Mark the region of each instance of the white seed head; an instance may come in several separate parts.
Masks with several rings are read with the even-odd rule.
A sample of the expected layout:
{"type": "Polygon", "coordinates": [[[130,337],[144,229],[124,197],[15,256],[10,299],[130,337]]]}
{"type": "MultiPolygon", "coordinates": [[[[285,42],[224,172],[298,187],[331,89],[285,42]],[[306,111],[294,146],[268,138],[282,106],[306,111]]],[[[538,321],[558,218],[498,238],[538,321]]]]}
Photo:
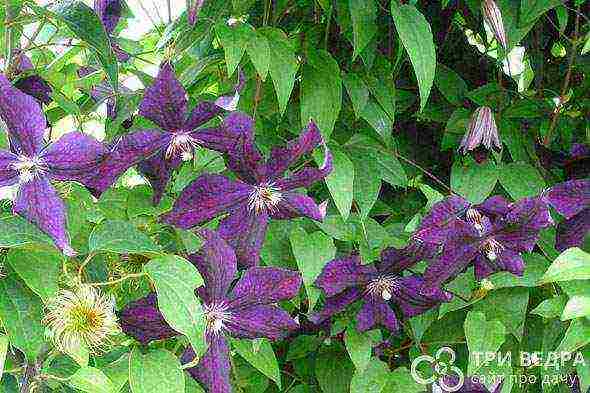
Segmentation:
{"type": "Polygon", "coordinates": [[[279,189],[272,184],[256,186],[249,196],[249,209],[257,213],[258,214],[265,211],[272,212],[276,211],[278,205],[283,197],[279,189]]]}
{"type": "Polygon", "coordinates": [[[113,297],[104,295],[91,286],[83,285],[73,290],[62,290],[52,299],[47,303],[47,312],[44,322],[48,328],[48,336],[61,352],[72,353],[82,346],[86,346],[90,351],[100,352],[111,343],[111,337],[119,333],[120,329],[115,312],[115,302],[113,297]]]}

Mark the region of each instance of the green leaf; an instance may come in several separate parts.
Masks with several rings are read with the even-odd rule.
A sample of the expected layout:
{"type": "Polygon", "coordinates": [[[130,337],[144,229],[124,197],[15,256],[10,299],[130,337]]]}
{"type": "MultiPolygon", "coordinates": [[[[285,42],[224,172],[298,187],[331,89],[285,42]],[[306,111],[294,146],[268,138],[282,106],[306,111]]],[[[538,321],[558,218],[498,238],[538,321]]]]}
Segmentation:
{"type": "Polygon", "coordinates": [[[389,378],[388,383],[382,393],[418,393],[424,391],[424,386],[418,384],[412,376],[410,372],[407,368],[403,367],[398,367],[389,374],[389,378]]]}
{"type": "Polygon", "coordinates": [[[161,253],[160,248],[144,233],[140,231],[133,225],[127,221],[117,220],[106,220],[95,227],[89,237],[89,251],[94,252],[100,251],[127,254],[143,254],[152,256],[161,253]]]}
{"type": "Polygon", "coordinates": [[[47,249],[40,249],[27,248],[23,249],[14,249],[10,250],[6,257],[8,263],[27,285],[31,289],[45,301],[50,298],[56,295],[59,289],[58,282],[60,273],[62,268],[61,264],[63,259],[62,255],[57,250],[47,249]]]}
{"type": "Polygon", "coordinates": [[[354,51],[353,52],[353,61],[365,48],[377,31],[377,26],[375,22],[377,14],[377,7],[374,0],[349,0],[348,3],[351,16],[353,32],[354,51]]]}
{"type": "Polygon", "coordinates": [[[554,318],[559,317],[562,313],[568,300],[567,296],[563,295],[560,295],[547,299],[542,302],[534,309],[530,313],[542,316],[543,318],[550,319],[554,318]]]}
{"type": "Polygon", "coordinates": [[[563,321],[572,319],[577,318],[590,316],[590,296],[579,295],[575,295],[569,299],[561,316],[561,320],[563,321]]]}
{"type": "Polygon", "coordinates": [[[220,42],[224,50],[227,68],[229,76],[233,75],[246,49],[247,44],[253,36],[251,28],[247,24],[240,23],[230,26],[223,21],[221,21],[215,25],[215,31],[220,42]]]}
{"type": "Polygon", "coordinates": [[[129,367],[129,382],[133,393],[176,393],[185,391],[185,381],[179,358],[172,353],[164,349],[151,350],[143,356],[136,346],[131,353],[129,367]]]}
{"type": "Polygon", "coordinates": [[[271,59],[271,54],[269,42],[266,36],[258,32],[254,32],[255,36],[248,40],[246,47],[246,51],[258,74],[263,81],[266,80],[271,59]]]}
{"type": "Polygon", "coordinates": [[[315,366],[315,375],[323,393],[350,393],[350,385],[354,370],[354,366],[345,352],[341,351],[336,348],[328,348],[322,352],[316,357],[315,366]]]}
{"type": "Polygon", "coordinates": [[[8,336],[4,335],[5,334],[0,334],[0,380],[1,378],[4,370],[4,366],[8,349],[9,342],[8,340],[8,336]]]}
{"type": "Polygon", "coordinates": [[[255,342],[261,345],[254,346],[254,342],[250,340],[242,340],[232,339],[232,345],[239,355],[241,356],[249,363],[277,384],[278,388],[281,389],[281,382],[279,365],[275,354],[270,343],[267,339],[260,339],[255,342]]]}
{"type": "Polygon", "coordinates": [[[577,374],[580,380],[580,392],[587,392],[590,387],[590,367],[588,367],[588,359],[590,359],[590,347],[586,347],[582,352],[583,359],[585,359],[585,362],[581,362],[576,365],[577,374]]]}
{"type": "Polygon", "coordinates": [[[538,195],[545,189],[546,183],[537,170],[529,164],[523,163],[511,163],[501,166],[499,173],[499,181],[504,188],[513,199],[518,200],[527,197],[538,195]]]}
{"type": "Polygon", "coordinates": [[[590,254],[587,253],[576,247],[577,248],[569,248],[560,254],[551,265],[540,281],[541,284],[552,282],[575,280],[585,280],[590,279],[590,254]]]}
{"type": "Polygon", "coordinates": [[[437,88],[450,103],[457,106],[461,106],[468,88],[466,83],[456,72],[442,64],[439,63],[436,68],[436,75],[434,83],[437,88]]]}
{"type": "Polygon", "coordinates": [[[302,126],[305,127],[310,120],[314,120],[319,128],[323,136],[328,139],[332,132],[340,111],[342,102],[342,83],[338,64],[327,51],[321,50],[309,50],[307,54],[307,61],[302,70],[301,93],[301,118],[302,126]]]}
{"type": "Polygon", "coordinates": [[[280,29],[272,28],[266,28],[258,30],[268,38],[270,50],[270,57],[269,70],[275,89],[279,106],[280,113],[283,114],[285,110],[294,86],[295,78],[299,65],[297,58],[291,44],[285,34],[280,29]]]}
{"type": "Polygon", "coordinates": [[[494,274],[488,278],[496,289],[498,288],[515,287],[536,287],[540,279],[550,264],[550,262],[544,257],[535,253],[523,254],[522,256],[525,262],[525,269],[522,276],[517,276],[508,272],[499,272],[494,274]]]}
{"type": "Polygon", "coordinates": [[[335,257],[336,249],[331,238],[320,231],[309,234],[301,227],[297,227],[291,232],[290,241],[293,253],[296,259],[299,270],[301,272],[304,284],[309,300],[309,310],[313,309],[321,293],[319,289],[314,286],[314,282],[321,272],[323,268],[328,262],[335,257]]]}
{"type": "MultiPolygon", "coordinates": [[[[334,202],[343,219],[346,220],[349,216],[353,198],[354,172],[354,165],[345,152],[338,146],[334,144],[330,144],[329,148],[332,155],[333,170],[325,179],[326,184],[334,202]]],[[[320,160],[319,153],[317,158],[315,154],[316,162],[323,162],[323,155],[320,160]]]]}
{"type": "Polygon", "coordinates": [[[100,370],[96,368],[87,366],[78,369],[70,378],[68,382],[70,386],[78,390],[89,393],[116,393],[114,386],[107,376],[100,370]]]}
{"type": "Polygon", "coordinates": [[[0,280],[0,317],[9,338],[10,343],[21,350],[25,355],[29,362],[33,362],[41,350],[44,343],[44,328],[41,322],[43,317],[43,305],[37,296],[20,282],[15,279],[14,274],[0,280]]]}
{"type": "Polygon", "coordinates": [[[556,353],[561,352],[567,352],[572,353],[590,343],[590,321],[586,318],[579,318],[571,321],[569,326],[563,339],[555,351],[556,353]]]}
{"type": "Polygon", "coordinates": [[[117,59],[112,49],[110,40],[105,30],[103,25],[95,12],[88,6],[81,1],[75,0],[63,0],[48,9],[51,14],[66,24],[69,29],[81,40],[88,44],[95,54],[107,74],[110,83],[114,90],[118,90],[118,64],[117,59]]]}
{"type": "Polygon", "coordinates": [[[559,5],[563,4],[563,0],[521,0],[520,20],[519,22],[520,26],[524,26],[532,23],[546,12],[559,5]]]}
{"type": "Polygon", "coordinates": [[[474,375],[483,364],[483,361],[478,357],[484,353],[496,353],[505,340],[506,329],[500,321],[487,321],[484,313],[471,311],[467,315],[464,325],[465,334],[470,356],[468,370],[468,375],[474,375]]]}
{"type": "Polygon", "coordinates": [[[126,353],[120,357],[120,358],[109,364],[105,366],[101,367],[101,369],[104,373],[112,382],[116,393],[118,393],[129,380],[130,353],[126,353]]]}
{"type": "Polygon", "coordinates": [[[461,195],[473,204],[478,204],[483,202],[491,193],[495,187],[498,179],[498,171],[494,162],[490,160],[480,164],[476,163],[473,159],[466,157],[463,164],[458,160],[453,164],[451,172],[451,188],[456,192],[461,195]]]}
{"type": "Polygon", "coordinates": [[[518,340],[522,340],[527,307],[529,299],[529,292],[528,288],[516,287],[514,288],[506,288],[493,291],[488,294],[485,298],[474,304],[473,311],[485,313],[487,321],[492,321],[496,320],[501,322],[505,326],[506,330],[515,336],[518,340]]]}
{"type": "Polygon", "coordinates": [[[0,247],[8,248],[21,246],[29,244],[39,243],[52,244],[51,240],[47,235],[40,231],[37,227],[18,216],[11,215],[0,218],[0,247]]]}
{"type": "Polygon", "coordinates": [[[173,255],[169,255],[152,260],[143,267],[154,283],[158,297],[158,307],[168,324],[177,331],[187,336],[194,350],[198,355],[202,355],[206,348],[204,337],[205,322],[202,311],[201,304],[195,296],[195,289],[205,283],[193,264],[181,257],[173,255]]]}
{"type": "Polygon", "coordinates": [[[424,109],[428,100],[435,75],[436,69],[436,55],[432,32],[430,26],[422,14],[413,6],[408,4],[400,5],[396,2],[392,0],[391,5],[391,12],[399,37],[409,56],[414,69],[420,93],[420,111],[424,109]]]}
{"type": "Polygon", "coordinates": [[[361,369],[357,369],[352,378],[350,392],[353,393],[381,393],[385,387],[389,383],[390,373],[387,364],[379,360],[376,359],[368,364],[368,367],[361,369]]]}
{"type": "Polygon", "coordinates": [[[357,331],[353,323],[347,327],[344,340],[347,351],[356,369],[356,373],[362,373],[366,369],[370,362],[371,358],[373,344],[371,339],[367,333],[362,333],[357,331]]]}
{"type": "Polygon", "coordinates": [[[363,112],[365,107],[369,100],[369,90],[363,79],[354,73],[348,73],[343,76],[343,82],[352,103],[353,109],[356,117],[359,118],[363,112]]]}

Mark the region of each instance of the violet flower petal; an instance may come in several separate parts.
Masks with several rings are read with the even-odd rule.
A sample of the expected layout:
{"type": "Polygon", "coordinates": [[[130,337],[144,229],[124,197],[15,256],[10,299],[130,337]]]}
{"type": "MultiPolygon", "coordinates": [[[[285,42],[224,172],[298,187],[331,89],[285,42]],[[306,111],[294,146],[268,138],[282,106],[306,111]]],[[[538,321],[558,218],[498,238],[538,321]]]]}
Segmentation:
{"type": "Polygon", "coordinates": [[[17,183],[19,179],[19,172],[15,170],[13,166],[17,161],[17,156],[9,151],[4,150],[0,150],[0,185],[1,187],[13,185],[17,183]]]}
{"type": "Polygon", "coordinates": [[[121,0],[94,0],[94,9],[100,19],[108,34],[111,34],[114,30],[120,19],[122,11],[122,4],[121,0]]]}
{"type": "Polygon", "coordinates": [[[43,177],[37,177],[29,181],[21,184],[13,206],[14,212],[24,217],[52,238],[56,246],[61,250],[64,255],[69,256],[75,255],[75,251],[72,249],[66,227],[66,209],[63,202],[47,178],[43,177]]]}
{"type": "Polygon", "coordinates": [[[357,322],[356,327],[359,332],[364,332],[375,328],[379,326],[383,326],[388,329],[392,334],[399,330],[399,323],[395,314],[388,304],[382,300],[376,299],[370,296],[365,296],[365,300],[363,305],[357,316],[357,322]]]}
{"type": "Polygon", "coordinates": [[[188,131],[194,130],[206,123],[222,112],[222,108],[218,106],[214,103],[209,101],[203,101],[198,103],[188,116],[183,128],[188,131]]]}
{"type": "Polygon", "coordinates": [[[505,216],[501,218],[501,222],[510,225],[515,224],[525,226],[531,230],[538,230],[546,228],[553,225],[554,221],[551,217],[547,204],[544,198],[538,197],[534,197],[530,198],[524,198],[513,204],[505,216]]]}
{"type": "Polygon", "coordinates": [[[167,61],[161,64],[157,77],[152,85],[146,89],[142,102],[140,103],[139,110],[140,115],[151,120],[157,124],[162,128],[170,131],[183,129],[185,122],[185,117],[187,110],[187,95],[185,90],[175,76],[173,68],[167,61]]]}
{"type": "Polygon", "coordinates": [[[165,150],[160,151],[149,158],[139,163],[137,167],[138,171],[149,181],[153,191],[152,203],[157,206],[160,203],[162,196],[171,176],[171,172],[175,169],[179,167],[182,161],[178,156],[170,159],[165,159],[165,150]]]}
{"type": "Polygon", "coordinates": [[[310,321],[316,324],[322,323],[330,318],[334,315],[343,311],[347,307],[358,300],[362,298],[363,294],[362,290],[356,287],[352,287],[334,296],[326,298],[322,308],[319,312],[315,312],[309,317],[310,321]]]}
{"type": "Polygon", "coordinates": [[[238,112],[233,112],[227,116],[221,126],[226,134],[235,136],[235,146],[229,153],[227,161],[228,168],[232,170],[239,178],[251,184],[257,184],[266,180],[266,167],[263,156],[258,150],[255,144],[254,137],[254,122],[252,118],[245,114],[238,112]]]}
{"type": "Polygon", "coordinates": [[[476,257],[474,261],[475,275],[476,279],[480,280],[496,272],[506,271],[519,276],[522,276],[525,266],[523,259],[519,252],[506,248],[493,261],[481,254],[476,257]]]}
{"type": "Polygon", "coordinates": [[[269,179],[276,179],[282,177],[285,171],[305,154],[309,153],[312,151],[322,143],[322,136],[316,124],[312,120],[309,123],[297,139],[289,142],[286,147],[274,147],[271,152],[270,158],[268,162],[268,171],[267,175],[269,179]]]}
{"type": "Polygon", "coordinates": [[[267,305],[292,298],[298,294],[302,281],[300,274],[296,271],[281,268],[269,267],[251,267],[244,273],[231,292],[228,297],[229,301],[229,306],[233,309],[243,309],[254,306],[263,305],[267,305]]]}
{"type": "Polygon", "coordinates": [[[170,134],[152,130],[143,130],[123,135],[119,138],[110,149],[107,159],[103,160],[92,178],[85,180],[85,184],[94,196],[98,197],[116,181],[118,177],[131,167],[148,158],[160,150],[170,142],[170,134]]]}
{"type": "Polygon", "coordinates": [[[414,235],[418,240],[429,243],[438,244],[444,243],[452,230],[453,230],[458,217],[465,212],[470,205],[468,201],[461,197],[455,195],[451,195],[445,199],[433,205],[431,211],[423,219],[419,228],[414,235]]]}
{"type": "Polygon", "coordinates": [[[259,261],[261,248],[265,239],[269,218],[266,212],[257,213],[244,203],[239,205],[234,209],[230,211],[230,214],[221,221],[218,230],[220,234],[235,250],[239,265],[246,267],[256,266],[259,261]]]}
{"type": "Polygon", "coordinates": [[[294,192],[287,192],[282,194],[281,200],[276,207],[277,210],[271,212],[270,216],[274,219],[290,219],[300,217],[306,217],[318,221],[322,221],[325,215],[325,211],[320,208],[313,199],[305,195],[294,192]]]}
{"type": "Polygon", "coordinates": [[[510,202],[503,197],[498,195],[487,198],[483,203],[475,206],[475,209],[486,216],[494,218],[507,214],[510,208],[510,202]]]}
{"type": "Polygon", "coordinates": [[[189,258],[192,263],[196,266],[204,280],[204,291],[200,291],[200,295],[206,304],[218,303],[223,301],[237,272],[237,263],[235,254],[232,248],[221,238],[217,232],[207,229],[200,229],[199,234],[205,242],[197,254],[192,254],[189,258]]]}
{"type": "Polygon", "coordinates": [[[108,150],[103,144],[94,138],[86,134],[79,132],[71,132],[64,135],[42,152],[41,158],[48,167],[48,174],[52,179],[63,180],[77,181],[83,184],[88,180],[91,187],[93,185],[92,180],[95,176],[97,169],[108,156],[108,150]]]}
{"type": "Polygon", "coordinates": [[[557,228],[556,243],[556,249],[559,251],[563,251],[568,248],[575,247],[581,247],[586,236],[590,231],[590,207],[577,214],[572,219],[566,220],[558,224],[557,228]]]}
{"type": "Polygon", "coordinates": [[[237,181],[233,181],[221,175],[203,175],[196,179],[185,188],[175,203],[171,211],[162,217],[162,221],[180,228],[187,229],[213,218],[241,204],[245,205],[251,191],[251,187],[244,183],[237,181]]]}
{"type": "Polygon", "coordinates": [[[323,179],[331,173],[333,166],[332,156],[330,152],[326,147],[324,151],[324,161],[319,168],[310,167],[306,167],[294,173],[286,178],[277,181],[276,184],[280,189],[287,190],[291,190],[304,187],[306,188],[323,179]]]}
{"type": "Polygon", "coordinates": [[[415,275],[400,278],[398,286],[393,288],[394,295],[391,300],[399,305],[405,317],[408,318],[419,315],[439,305],[443,302],[449,302],[452,298],[452,294],[438,288],[428,294],[420,293],[425,281],[422,277],[415,275]]]}
{"type": "Polygon", "coordinates": [[[43,138],[46,126],[46,120],[40,105],[34,98],[13,87],[3,74],[0,74],[0,117],[6,124],[8,134],[12,151],[19,155],[25,155],[29,157],[34,157],[40,150],[43,144],[43,138]]]}
{"type": "MultiPolygon", "coordinates": [[[[204,355],[200,360],[197,366],[187,369],[188,373],[205,387],[208,393],[232,393],[232,389],[230,381],[230,368],[231,370],[229,348],[226,339],[221,335],[213,335],[207,338],[209,345],[208,349],[204,355]]],[[[191,362],[195,357],[195,353],[191,348],[187,348],[183,354],[180,363],[185,364],[191,362]]]]}
{"type": "Polygon", "coordinates": [[[179,335],[175,330],[170,327],[157,307],[157,298],[155,293],[151,293],[145,297],[129,303],[119,314],[120,325],[124,333],[136,339],[143,344],[146,345],[152,341],[165,339],[179,335]]]}
{"type": "Polygon", "coordinates": [[[26,94],[32,96],[38,101],[46,105],[50,104],[52,101],[51,95],[53,92],[53,90],[46,80],[37,75],[31,75],[23,78],[18,79],[14,84],[15,87],[26,94]]]}
{"type": "Polygon", "coordinates": [[[257,338],[268,338],[272,340],[278,340],[286,337],[289,333],[298,329],[299,325],[286,311],[278,307],[270,305],[260,305],[256,306],[241,308],[232,312],[232,319],[226,323],[226,327],[233,337],[254,339],[257,338]]]}
{"type": "Polygon", "coordinates": [[[374,266],[370,265],[362,265],[359,255],[354,255],[347,257],[333,260],[327,263],[316,280],[315,285],[323,290],[327,297],[331,297],[352,287],[362,286],[367,283],[376,272],[374,266]]]}
{"type": "Polygon", "coordinates": [[[549,189],[544,198],[562,215],[569,219],[590,206],[590,179],[584,179],[580,180],[572,180],[558,184],[549,189]]]}

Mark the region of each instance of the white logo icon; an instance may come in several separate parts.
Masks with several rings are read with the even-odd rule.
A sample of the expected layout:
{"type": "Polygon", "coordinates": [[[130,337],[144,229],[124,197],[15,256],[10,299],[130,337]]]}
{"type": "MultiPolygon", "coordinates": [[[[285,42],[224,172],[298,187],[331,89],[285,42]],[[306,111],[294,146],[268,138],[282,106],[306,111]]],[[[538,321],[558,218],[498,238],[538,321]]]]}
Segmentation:
{"type": "Polygon", "coordinates": [[[463,373],[458,367],[454,366],[456,355],[454,351],[448,347],[442,347],[436,352],[435,357],[428,355],[422,355],[413,360],[411,367],[411,374],[415,381],[420,384],[425,385],[436,383],[443,390],[449,392],[456,392],[464,385],[464,377],[463,373]],[[433,371],[433,375],[429,377],[422,376],[418,368],[424,362],[429,363],[433,371]],[[443,354],[448,354],[450,358],[447,362],[443,358],[443,354]],[[447,376],[452,378],[445,378],[447,376]]]}

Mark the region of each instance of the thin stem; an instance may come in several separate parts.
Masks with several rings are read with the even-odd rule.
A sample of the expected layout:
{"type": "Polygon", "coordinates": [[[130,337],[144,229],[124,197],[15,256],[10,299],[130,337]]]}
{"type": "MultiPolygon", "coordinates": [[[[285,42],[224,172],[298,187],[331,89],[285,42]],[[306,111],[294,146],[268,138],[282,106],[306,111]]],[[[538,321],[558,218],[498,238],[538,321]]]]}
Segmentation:
{"type": "Polygon", "coordinates": [[[429,171],[425,169],[421,166],[415,162],[405,157],[394,151],[391,151],[392,154],[403,161],[413,166],[425,174],[429,177],[436,182],[451,194],[457,194],[441,180],[429,171]]]}
{"type": "Polygon", "coordinates": [[[182,371],[183,370],[191,368],[197,366],[200,360],[201,359],[197,356],[195,356],[195,358],[189,362],[181,366],[182,371]]]}
{"type": "Polygon", "coordinates": [[[147,275],[148,274],[141,272],[143,273],[139,273],[129,274],[124,276],[118,279],[111,281],[103,282],[89,283],[86,285],[94,286],[92,287],[108,286],[117,284],[129,279],[142,277],[147,275]]]}
{"type": "Polygon", "coordinates": [[[328,51],[328,43],[332,17],[333,7],[332,3],[330,3],[330,7],[328,11],[327,19],[327,23],[325,31],[324,40],[324,49],[328,51]]]}
{"type": "Polygon", "coordinates": [[[578,6],[577,9],[575,22],[573,36],[571,51],[568,61],[568,65],[566,75],[562,87],[560,97],[560,103],[556,110],[554,114],[548,130],[543,140],[543,145],[547,147],[550,145],[551,139],[552,134],[557,124],[557,122],[561,114],[561,102],[566,95],[569,88],[574,63],[576,58],[577,44],[577,38],[579,30],[580,14],[579,12],[580,6],[578,6]]]}
{"type": "Polygon", "coordinates": [[[81,282],[82,280],[82,276],[85,268],[88,264],[96,255],[96,253],[90,252],[80,266],[78,270],[78,276],[80,280],[81,282]]]}

